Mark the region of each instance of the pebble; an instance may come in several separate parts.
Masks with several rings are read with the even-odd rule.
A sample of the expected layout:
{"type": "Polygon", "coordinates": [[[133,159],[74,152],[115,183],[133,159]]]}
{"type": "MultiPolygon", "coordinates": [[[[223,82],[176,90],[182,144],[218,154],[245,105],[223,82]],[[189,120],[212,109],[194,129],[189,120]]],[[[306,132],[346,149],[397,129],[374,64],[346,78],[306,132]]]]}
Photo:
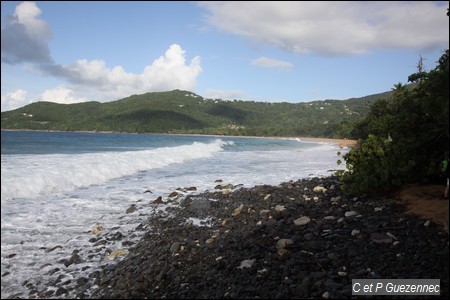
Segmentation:
{"type": "Polygon", "coordinates": [[[310,218],[306,216],[303,216],[299,218],[295,220],[294,219],[294,224],[298,226],[300,226],[308,224],[311,220],[310,218]]]}
{"type": "Polygon", "coordinates": [[[360,230],[354,229],[353,231],[352,229],[351,235],[353,236],[357,236],[360,232],[360,230]]]}
{"type": "MultiPolygon", "coordinates": [[[[251,188],[233,188],[227,196],[222,194],[223,189],[198,194],[195,199],[211,199],[194,209],[194,202],[180,200],[185,204],[173,208],[170,217],[150,218],[145,222],[146,234],[128,250],[129,254],[121,260],[103,268],[95,269],[83,280],[71,279],[71,283],[57,286],[49,283],[48,288],[40,288],[32,297],[63,298],[93,298],[114,299],[121,298],[186,299],[203,298],[207,299],[228,298],[239,299],[262,298],[281,299],[304,298],[351,298],[351,279],[396,278],[441,278],[441,297],[448,298],[448,235],[431,221],[426,228],[424,221],[416,216],[405,213],[406,208],[387,197],[367,196],[351,197],[343,192],[337,177],[303,179],[274,186],[262,185],[251,188]],[[203,219],[209,217],[208,226],[186,226],[188,220],[199,216],[203,219]],[[383,207],[382,213],[374,213],[374,207],[383,207]],[[313,191],[317,187],[323,187],[321,192],[313,191]],[[281,208],[290,213],[279,213],[281,208]],[[317,197],[318,201],[305,201],[317,197]]],[[[128,239],[127,234],[123,232],[124,240],[128,239]]]]}
{"type": "Polygon", "coordinates": [[[358,212],[354,211],[348,211],[344,213],[345,217],[350,217],[358,215],[358,212]]]}
{"type": "Polygon", "coordinates": [[[393,241],[392,237],[388,236],[389,235],[382,233],[378,233],[376,232],[371,234],[371,240],[378,244],[384,244],[382,243],[389,244],[393,242],[393,241]]]}

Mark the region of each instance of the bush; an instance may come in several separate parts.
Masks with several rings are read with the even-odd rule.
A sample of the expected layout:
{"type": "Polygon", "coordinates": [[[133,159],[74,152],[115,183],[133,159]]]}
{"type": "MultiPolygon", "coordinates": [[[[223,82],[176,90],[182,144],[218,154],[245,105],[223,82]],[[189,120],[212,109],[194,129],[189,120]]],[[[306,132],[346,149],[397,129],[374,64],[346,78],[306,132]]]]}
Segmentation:
{"type": "Polygon", "coordinates": [[[420,77],[411,75],[410,79],[419,81],[412,90],[398,83],[390,99],[379,100],[373,104],[367,117],[354,128],[353,132],[359,139],[360,149],[350,151],[342,157],[346,162],[347,170],[338,172],[346,190],[352,193],[357,193],[392,190],[406,183],[414,183],[428,181],[436,177],[439,171],[439,164],[444,153],[448,153],[449,143],[449,100],[448,49],[440,58],[437,68],[427,73],[421,73],[420,77]]]}

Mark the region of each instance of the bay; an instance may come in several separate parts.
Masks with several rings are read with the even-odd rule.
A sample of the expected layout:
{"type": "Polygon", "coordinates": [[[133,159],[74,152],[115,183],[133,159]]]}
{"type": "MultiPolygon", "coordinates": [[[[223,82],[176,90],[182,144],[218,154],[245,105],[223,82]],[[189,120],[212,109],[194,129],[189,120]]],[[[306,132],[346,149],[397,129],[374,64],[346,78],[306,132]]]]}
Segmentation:
{"type": "Polygon", "coordinates": [[[331,175],[337,169],[338,151],[344,152],[335,144],[302,141],[298,138],[260,138],[213,136],[69,132],[1,131],[1,250],[2,299],[17,294],[22,297],[32,297],[31,290],[42,291],[48,281],[62,276],[73,283],[76,279],[87,275],[99,266],[112,263],[108,256],[111,252],[122,249],[138,241],[141,233],[137,228],[156,215],[165,215],[165,207],[178,204],[170,201],[168,195],[177,189],[181,196],[194,192],[213,190],[218,183],[249,187],[264,184],[275,185],[292,180],[303,178],[331,175]],[[81,261],[67,265],[75,250],[80,255],[81,261]],[[166,204],[157,207],[149,203],[161,196],[166,204]],[[91,239],[103,238],[107,244],[95,246],[91,239]],[[103,228],[99,235],[92,234],[93,228],[103,228]],[[121,236],[121,239],[107,239],[112,236],[121,236]],[[195,187],[197,191],[190,191],[187,187],[195,187]],[[134,212],[126,213],[130,207],[134,208],[134,212]]]}

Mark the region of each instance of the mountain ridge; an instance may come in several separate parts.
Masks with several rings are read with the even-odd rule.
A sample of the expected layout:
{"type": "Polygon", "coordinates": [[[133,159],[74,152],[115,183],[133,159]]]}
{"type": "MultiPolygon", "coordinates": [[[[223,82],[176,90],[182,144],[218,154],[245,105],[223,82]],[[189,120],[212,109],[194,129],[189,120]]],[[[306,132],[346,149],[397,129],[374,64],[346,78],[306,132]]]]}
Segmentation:
{"type": "Polygon", "coordinates": [[[164,92],[152,92],[103,103],[95,101],[71,104],[62,104],[51,102],[35,102],[20,108],[2,113],[1,129],[49,130],[62,131],[95,131],[137,133],[174,133],[252,136],[302,136],[340,138],[351,138],[350,131],[352,124],[364,118],[370,110],[370,105],[378,99],[389,97],[391,91],[358,98],[350,98],[346,100],[319,100],[298,103],[278,102],[265,102],[236,100],[208,99],[186,90],[173,90],[164,92]]]}

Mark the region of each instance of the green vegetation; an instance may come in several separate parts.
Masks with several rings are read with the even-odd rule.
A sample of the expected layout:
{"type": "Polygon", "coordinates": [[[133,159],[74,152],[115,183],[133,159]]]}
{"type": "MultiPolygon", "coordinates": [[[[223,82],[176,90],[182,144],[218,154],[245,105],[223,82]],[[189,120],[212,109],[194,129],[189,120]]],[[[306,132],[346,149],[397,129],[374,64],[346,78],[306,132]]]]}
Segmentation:
{"type": "Polygon", "coordinates": [[[131,96],[120,100],[105,103],[91,102],[66,105],[47,102],[37,102],[18,109],[1,113],[1,129],[51,130],[66,131],[103,131],[149,133],[177,133],[249,136],[299,136],[341,138],[353,138],[352,132],[355,122],[362,120],[368,114],[370,104],[383,97],[387,97],[391,92],[344,100],[329,100],[304,103],[271,103],[239,100],[227,101],[216,99],[206,99],[188,91],[175,90],[167,92],[157,92],[131,96]]]}
{"type": "Polygon", "coordinates": [[[439,175],[439,164],[449,149],[449,50],[445,51],[434,70],[425,73],[420,67],[419,72],[409,76],[410,85],[395,84],[392,91],[360,98],[344,100],[329,100],[304,103],[271,103],[234,100],[207,99],[188,91],[157,92],[131,96],[127,98],[107,103],[91,102],[66,105],[47,102],[37,102],[18,109],[2,113],[1,129],[14,129],[74,131],[103,131],[143,133],[177,133],[246,136],[296,136],[358,139],[360,149],[353,149],[343,156],[347,170],[338,171],[345,189],[352,193],[379,192],[393,190],[407,183],[436,181],[439,175]]]}
{"type": "Polygon", "coordinates": [[[352,193],[379,192],[393,190],[407,183],[429,182],[437,180],[439,172],[439,164],[449,149],[449,53],[448,49],[440,58],[436,68],[428,73],[419,68],[419,73],[411,74],[407,80],[416,83],[415,88],[409,89],[400,84],[396,84],[389,98],[376,101],[370,108],[368,115],[353,128],[352,135],[359,139],[360,150],[352,150],[343,156],[348,170],[339,172],[346,189],[352,193]]]}

